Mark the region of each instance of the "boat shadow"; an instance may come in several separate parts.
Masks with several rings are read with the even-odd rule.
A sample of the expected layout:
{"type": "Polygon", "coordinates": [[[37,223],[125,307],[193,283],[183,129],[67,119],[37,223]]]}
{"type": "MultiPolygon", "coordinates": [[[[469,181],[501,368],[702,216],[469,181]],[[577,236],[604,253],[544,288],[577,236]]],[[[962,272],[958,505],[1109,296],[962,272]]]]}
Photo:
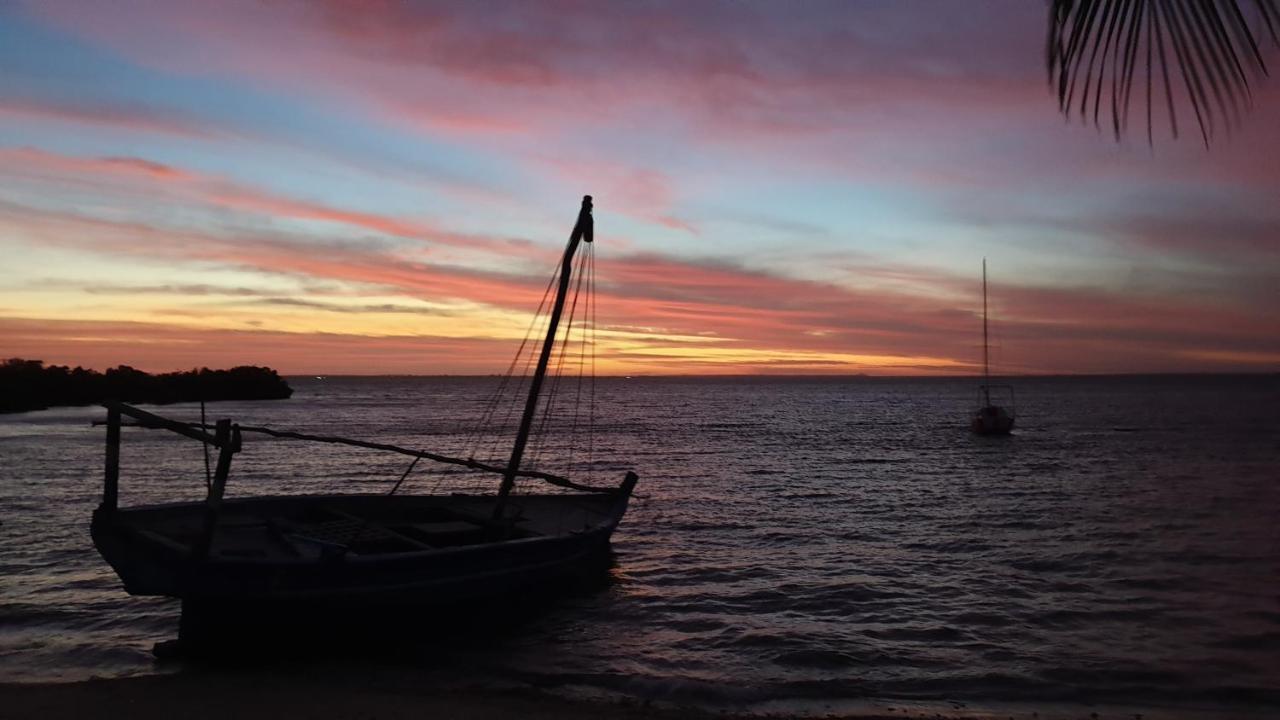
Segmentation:
{"type": "Polygon", "coordinates": [[[161,663],[179,663],[185,667],[210,669],[267,667],[280,664],[387,661],[429,665],[447,663],[453,652],[439,652],[444,648],[489,649],[496,653],[507,643],[525,635],[532,626],[554,614],[571,611],[576,602],[606,593],[619,582],[613,551],[600,561],[597,571],[524,588],[504,597],[486,597],[464,602],[367,607],[341,606],[236,605],[183,602],[178,638],[157,642],[152,652],[161,663]]]}

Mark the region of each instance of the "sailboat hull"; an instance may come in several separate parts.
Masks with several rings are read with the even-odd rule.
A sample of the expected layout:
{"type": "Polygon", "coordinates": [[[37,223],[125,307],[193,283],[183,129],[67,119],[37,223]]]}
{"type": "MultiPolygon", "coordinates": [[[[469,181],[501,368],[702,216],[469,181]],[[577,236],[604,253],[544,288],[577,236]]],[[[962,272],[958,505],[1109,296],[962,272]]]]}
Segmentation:
{"type": "Polygon", "coordinates": [[[979,435],[1009,435],[1014,427],[1014,418],[1003,407],[995,406],[987,406],[975,411],[971,419],[971,431],[979,435]]]}
{"type": "Polygon", "coordinates": [[[194,502],[95,512],[91,531],[96,548],[116,571],[130,594],[168,596],[203,605],[372,608],[405,605],[446,605],[495,596],[598,571],[607,555],[611,536],[626,509],[630,488],[615,495],[573,494],[519,497],[520,513],[509,527],[488,522],[486,510],[494,504],[493,496],[302,496],[253,498],[225,503],[206,552],[200,552],[206,505],[194,502]]]}

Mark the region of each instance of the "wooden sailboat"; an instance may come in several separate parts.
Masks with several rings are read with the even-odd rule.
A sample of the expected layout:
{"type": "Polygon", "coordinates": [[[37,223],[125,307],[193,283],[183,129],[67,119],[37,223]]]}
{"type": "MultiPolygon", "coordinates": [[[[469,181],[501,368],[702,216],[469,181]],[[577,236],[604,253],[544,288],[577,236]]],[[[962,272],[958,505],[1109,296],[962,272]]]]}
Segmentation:
{"type": "Polygon", "coordinates": [[[1007,385],[992,385],[990,381],[986,261],[984,257],[983,264],[983,361],[984,367],[983,382],[979,389],[979,406],[972,414],[970,424],[971,430],[978,435],[1008,435],[1014,427],[1015,414],[1013,404],[1013,388],[1007,385]],[[992,390],[1002,391],[1008,396],[1008,407],[992,403],[992,390]]]}
{"type": "Polygon", "coordinates": [[[131,594],[182,598],[185,625],[189,611],[256,617],[269,612],[457,604],[566,580],[597,571],[638,479],[629,471],[617,487],[595,487],[522,466],[574,270],[574,256],[581,242],[593,243],[592,203],[585,197],[560,265],[558,286],[510,457],[504,465],[362,441],[246,427],[222,419],[214,426],[173,421],[120,403],[107,404],[105,477],[102,503],[93,515],[91,531],[95,545],[131,594]],[[246,434],[263,433],[280,438],[342,444],[401,453],[415,458],[502,477],[495,494],[396,494],[401,482],[388,494],[289,495],[224,498],[231,464],[246,434]],[[217,461],[205,501],[121,508],[118,504],[121,416],[133,418],[137,426],[168,430],[217,448],[217,461]],[[543,491],[512,494],[518,480],[545,483],[543,491]]]}

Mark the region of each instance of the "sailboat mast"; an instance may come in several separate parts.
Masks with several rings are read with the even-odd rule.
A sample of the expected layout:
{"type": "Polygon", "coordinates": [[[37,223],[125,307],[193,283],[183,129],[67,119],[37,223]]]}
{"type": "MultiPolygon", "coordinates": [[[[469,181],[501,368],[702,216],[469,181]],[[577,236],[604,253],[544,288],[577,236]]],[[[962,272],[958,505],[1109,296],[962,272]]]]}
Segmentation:
{"type": "Polygon", "coordinates": [[[986,406],[991,406],[989,384],[989,353],[988,330],[987,282],[987,275],[986,260],[984,256],[983,263],[983,347],[984,369],[984,383],[983,387],[986,406]]]}
{"type": "Polygon", "coordinates": [[[558,288],[546,335],[535,371],[511,456],[506,468],[493,513],[493,519],[501,519],[507,499],[514,485],[536,411],[540,392],[557,334],[558,326],[570,284],[573,258],[580,241],[584,240],[589,243],[593,241],[592,198],[588,195],[583,198],[581,209],[562,259],[558,288]]]}

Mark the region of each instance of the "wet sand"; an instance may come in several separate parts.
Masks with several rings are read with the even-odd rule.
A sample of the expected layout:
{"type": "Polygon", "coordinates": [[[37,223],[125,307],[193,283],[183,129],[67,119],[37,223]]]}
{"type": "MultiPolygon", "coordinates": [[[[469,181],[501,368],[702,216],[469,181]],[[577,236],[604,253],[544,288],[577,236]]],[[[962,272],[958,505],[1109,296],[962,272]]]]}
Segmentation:
{"type": "MultiPolygon", "coordinates": [[[[176,674],[62,683],[26,684],[0,683],[0,719],[5,720],[272,720],[411,720],[434,719],[503,720],[519,718],[526,720],[617,718],[621,720],[722,720],[740,716],[703,710],[568,699],[528,689],[440,688],[429,681],[415,684],[404,677],[384,679],[359,673],[359,677],[322,674],[303,676],[266,673],[185,672],[176,674]]],[[[971,714],[952,715],[897,709],[842,715],[867,720],[918,718],[974,720],[984,716],[971,714]]]]}

